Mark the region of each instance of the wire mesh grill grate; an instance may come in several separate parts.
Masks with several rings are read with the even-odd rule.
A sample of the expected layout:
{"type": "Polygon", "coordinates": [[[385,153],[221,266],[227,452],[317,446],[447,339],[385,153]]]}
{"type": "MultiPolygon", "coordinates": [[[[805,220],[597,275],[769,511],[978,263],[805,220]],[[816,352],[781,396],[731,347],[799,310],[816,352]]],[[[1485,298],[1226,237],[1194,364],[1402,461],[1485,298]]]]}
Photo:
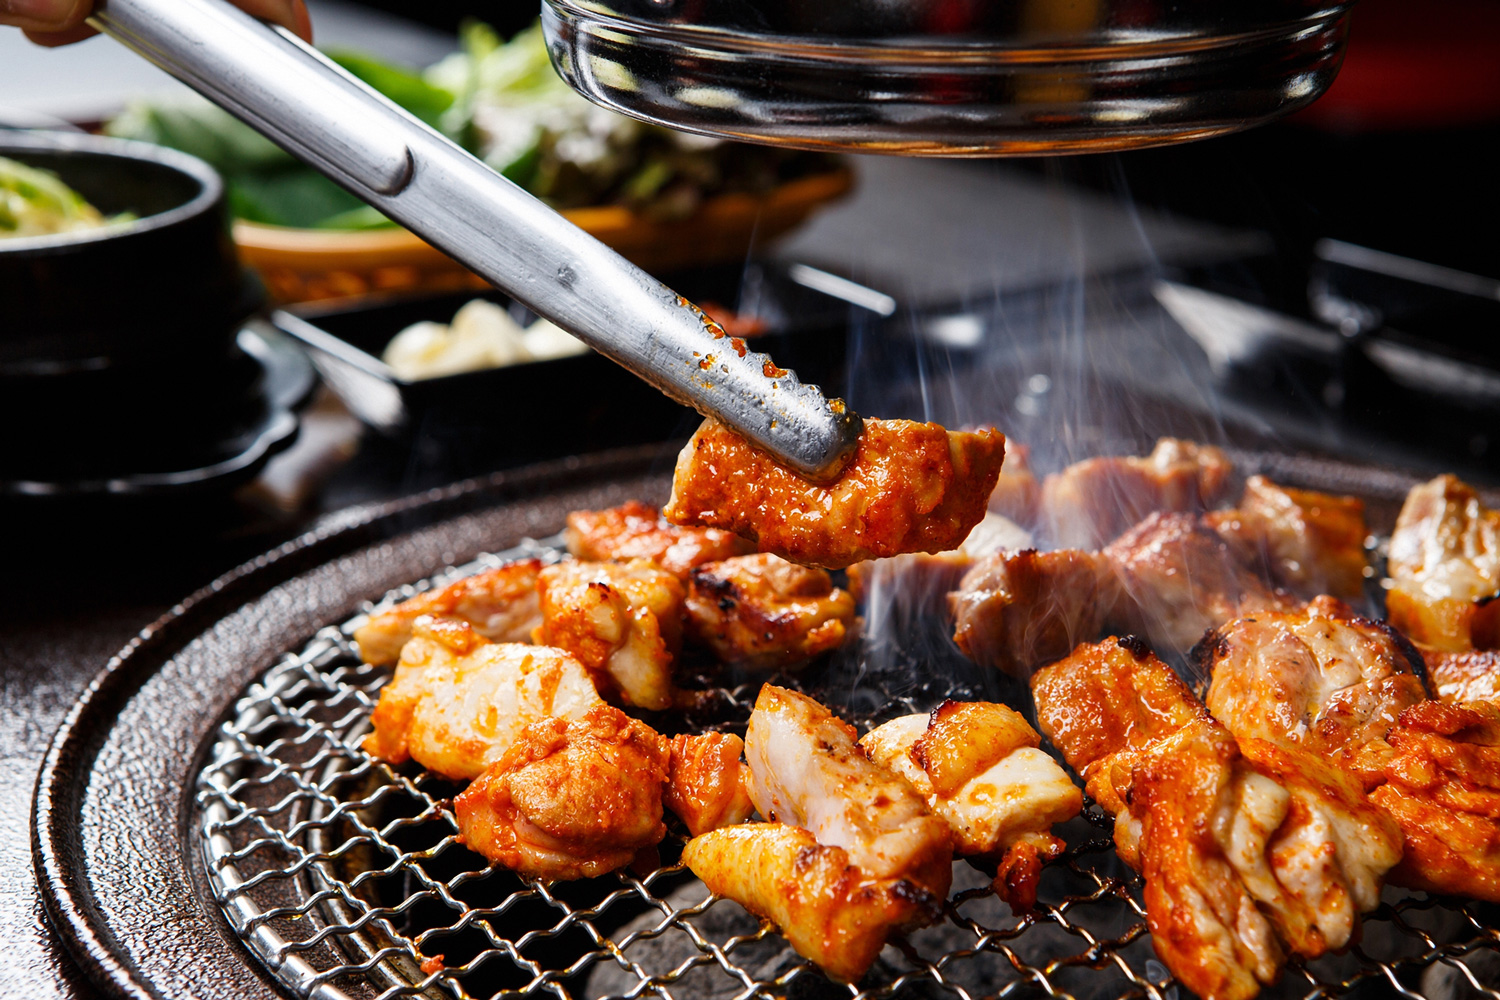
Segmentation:
{"type": "MultiPolygon", "coordinates": [[[[358,747],[388,670],[361,664],[350,639],[364,615],[321,631],[251,685],[220,732],[198,783],[204,872],[233,930],[278,980],[300,998],[493,997],[546,994],[565,1000],[658,996],[671,1000],[822,1000],[1148,997],[1152,1000],[1181,1000],[1182,991],[1155,957],[1145,925],[1138,878],[1117,860],[1109,837],[1110,820],[1094,807],[1060,830],[1070,848],[1046,867],[1036,911],[1015,915],[988,889],[989,876],[960,863],[942,922],[894,940],[859,986],[834,985],[787,947],[779,935],[730,901],[716,899],[677,861],[686,835],[677,827],[662,845],[657,867],[547,886],[490,866],[457,842],[451,799],[461,788],[411,765],[393,768],[358,747]]],[[[1362,941],[1342,955],[1289,965],[1271,997],[1399,996],[1500,998],[1500,924],[1495,907],[1388,891],[1384,904],[1366,919],[1362,941]]],[[[911,711],[926,711],[948,695],[1016,698],[953,653],[939,670],[932,650],[866,650],[799,677],[777,679],[824,699],[862,728],[911,711]]],[[[716,687],[711,710],[676,725],[741,731],[763,676],[716,687]]],[[[516,557],[560,558],[555,538],[490,555],[388,594],[383,605],[516,557]]]]}

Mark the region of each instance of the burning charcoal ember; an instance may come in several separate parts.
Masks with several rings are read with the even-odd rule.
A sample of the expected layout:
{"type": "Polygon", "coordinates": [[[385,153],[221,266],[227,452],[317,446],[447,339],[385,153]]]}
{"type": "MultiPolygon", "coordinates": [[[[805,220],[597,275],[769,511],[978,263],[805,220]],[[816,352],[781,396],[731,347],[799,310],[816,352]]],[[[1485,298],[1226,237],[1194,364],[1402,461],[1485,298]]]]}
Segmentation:
{"type": "Polygon", "coordinates": [[[938,917],[943,897],[921,883],[898,877],[877,877],[855,863],[852,853],[842,847],[822,845],[808,830],[775,822],[743,824],[712,831],[690,841],[683,851],[683,862],[716,894],[733,900],[753,913],[771,919],[797,952],[816,963],[831,979],[856,983],[871,966],[892,930],[929,923],[938,917]]]}
{"type": "Polygon", "coordinates": [[[867,733],[858,743],[871,759],[909,781],[933,811],[950,825],[956,854],[996,859],[1000,871],[994,889],[1017,913],[1034,907],[1042,863],[1058,855],[1066,845],[1051,833],[1054,824],[1065,822],[1080,813],[1083,795],[1057,763],[1039,748],[1040,737],[1017,712],[1000,704],[947,701],[930,715],[917,714],[897,718],[867,733]]]}
{"type": "Polygon", "coordinates": [[[1197,513],[1214,506],[1227,494],[1234,472],[1232,463],[1219,448],[1171,438],[1162,438],[1148,457],[1100,457],[1079,462],[1058,473],[1045,477],[1041,494],[1041,511],[1055,547],[1094,549],[1117,537],[1121,532],[1155,512],[1197,513]]]}
{"type": "Polygon", "coordinates": [[[513,562],[460,580],[446,587],[432,590],[407,600],[388,610],[374,614],[354,634],[361,658],[367,663],[382,665],[396,662],[403,646],[411,636],[413,623],[423,615],[461,619],[470,624],[480,635],[497,642],[530,642],[532,631],[541,621],[537,581],[542,565],[537,559],[513,562]]]}
{"type": "Polygon", "coordinates": [[[578,559],[594,561],[627,561],[638,558],[649,559],[668,572],[684,580],[692,569],[705,563],[722,560],[754,551],[753,545],[730,532],[714,528],[683,527],[667,522],[659,509],[631,500],[617,507],[596,511],[574,511],[568,514],[564,538],[569,552],[578,559]]]}
{"type": "Polygon", "coordinates": [[[1034,668],[1068,654],[1078,643],[1096,638],[1119,597],[1119,586],[1108,562],[1096,553],[1071,550],[1044,552],[1028,550],[1000,552],[980,561],[966,575],[950,599],[955,626],[954,639],[962,651],[980,665],[994,667],[1018,677],[1027,677],[1034,668]]]}
{"type": "Polygon", "coordinates": [[[708,831],[745,822],[755,810],[748,791],[749,771],[741,759],[744,743],[737,735],[718,733],[708,733],[700,735],[678,735],[672,739],[666,797],[666,806],[682,820],[692,835],[697,836],[708,831]]]}
{"type": "Polygon", "coordinates": [[[746,760],[751,771],[750,794],[761,817],[807,830],[817,843],[846,850],[849,861],[866,876],[878,879],[904,879],[924,888],[941,901],[952,882],[952,845],[947,823],[935,814],[905,779],[869,759],[856,743],[858,733],[815,699],[769,684],[763,685],[746,729],[746,760]]]}
{"type": "Polygon", "coordinates": [[[1272,589],[1234,556],[1225,542],[1194,515],[1175,513],[1151,515],[1102,550],[1118,579],[1123,595],[1106,616],[1106,628],[1144,636],[1158,649],[1184,653],[1196,644],[1205,631],[1240,616],[1262,610],[1292,610],[1299,604],[1291,595],[1272,589]]]}
{"type": "Polygon", "coordinates": [[[1405,854],[1390,878],[1395,883],[1433,892],[1500,902],[1500,707],[1480,702],[1459,706],[1428,701],[1404,710],[1386,738],[1395,751],[1385,765],[1386,782],[1371,792],[1371,799],[1397,819],[1406,840],[1405,854]]]}
{"type": "Polygon", "coordinates": [[[727,663],[766,670],[795,666],[839,647],[853,624],[854,600],[847,592],[834,587],[827,571],[793,563],[767,552],[703,564],[690,573],[686,600],[686,633],[727,663]]]}
{"type": "Polygon", "coordinates": [[[1426,699],[1420,657],[1389,625],[1357,616],[1343,603],[1326,595],[1293,612],[1264,611],[1227,623],[1205,637],[1196,655],[1206,675],[1211,677],[1206,699],[1207,709],[1235,735],[1308,751],[1352,773],[1368,787],[1383,781],[1384,760],[1391,752],[1384,735],[1403,710],[1426,699]]]}
{"type": "Polygon", "coordinates": [[[413,636],[403,647],[393,680],[383,688],[371,718],[373,729],[362,745],[366,751],[395,765],[412,758],[433,772],[458,781],[474,778],[503,755],[528,724],[550,718],[578,720],[603,703],[588,672],[577,660],[559,649],[487,641],[464,622],[423,617],[413,623],[413,636]]]}
{"type": "Polygon", "coordinates": [[[1361,499],[1281,486],[1259,475],[1247,481],[1244,493],[1236,509],[1210,512],[1204,520],[1232,547],[1244,565],[1260,568],[1273,583],[1308,598],[1326,594],[1352,601],[1363,596],[1368,560],[1364,545],[1368,533],[1361,499]]]}
{"type": "Polygon", "coordinates": [[[1430,684],[1438,700],[1454,705],[1475,701],[1500,703],[1500,650],[1445,652],[1426,649],[1422,651],[1430,684]]]}
{"type": "Polygon", "coordinates": [[[1391,538],[1388,563],[1390,582],[1386,605],[1391,622],[1417,644],[1444,652],[1500,648],[1500,575],[1500,511],[1487,509],[1471,487],[1449,474],[1413,488],[1407,496],[1391,538]]]}
{"type": "Polygon", "coordinates": [[[938,425],[899,420],[866,419],[854,458],[834,482],[815,483],[781,465],[720,423],[708,418],[679,456],[666,518],[674,523],[725,528],[756,542],[759,549],[807,565],[842,568],[864,560],[914,552],[939,552],[957,548],[983,516],[1004,459],[1004,436],[992,429],[954,433],[938,425]]]}
{"type": "Polygon", "coordinates": [[[680,581],[648,560],[637,559],[625,564],[567,561],[543,569],[539,577],[542,623],[535,632],[535,640],[568,651],[595,675],[605,693],[617,697],[625,704],[658,711],[677,704],[680,694],[673,681],[673,665],[681,644],[684,592],[680,581]]]}
{"type": "Polygon", "coordinates": [[[1184,683],[1137,639],[1086,645],[1032,678],[1041,728],[1086,779],[1088,792],[1116,816],[1115,841],[1122,858],[1142,872],[1148,921],[1159,956],[1185,985],[1203,997],[1249,998],[1278,977],[1283,948],[1311,959],[1352,941],[1360,914],[1378,905],[1383,875],[1400,859],[1401,835],[1393,822],[1366,799],[1358,783],[1316,755],[1255,740],[1237,741],[1192,695],[1184,683]]]}
{"type": "Polygon", "coordinates": [[[609,706],[598,706],[576,720],[545,719],[524,727],[509,748],[453,801],[460,842],[493,861],[522,874],[546,881],[594,877],[624,866],[644,850],[652,848],[666,835],[662,806],[670,753],[668,741],[644,724],[609,706]]]}

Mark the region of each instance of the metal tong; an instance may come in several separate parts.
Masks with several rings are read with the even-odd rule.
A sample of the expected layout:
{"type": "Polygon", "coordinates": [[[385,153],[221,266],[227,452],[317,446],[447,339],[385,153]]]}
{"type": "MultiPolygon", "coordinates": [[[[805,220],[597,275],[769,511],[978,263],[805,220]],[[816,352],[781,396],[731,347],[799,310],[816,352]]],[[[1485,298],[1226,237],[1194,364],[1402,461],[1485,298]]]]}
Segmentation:
{"type": "Polygon", "coordinates": [[[683,404],[730,426],[785,464],[818,479],[835,476],[853,450],[862,426],[859,416],[725,334],[689,302],[287,32],[259,21],[222,0],[100,0],[89,23],[176,77],[301,159],[534,310],[683,404]]]}

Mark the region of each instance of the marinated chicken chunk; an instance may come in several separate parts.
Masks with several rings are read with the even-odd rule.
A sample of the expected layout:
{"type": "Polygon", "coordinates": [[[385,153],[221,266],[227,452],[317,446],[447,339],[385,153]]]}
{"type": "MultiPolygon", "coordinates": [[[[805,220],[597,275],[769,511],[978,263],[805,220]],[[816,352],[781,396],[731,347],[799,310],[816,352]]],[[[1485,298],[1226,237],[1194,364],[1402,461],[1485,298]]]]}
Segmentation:
{"type": "Polygon", "coordinates": [[[509,748],[453,801],[461,842],[491,860],[524,875],[545,881],[596,877],[629,863],[640,851],[656,846],[666,833],[661,806],[669,759],[669,742],[642,723],[609,706],[597,706],[577,720],[545,719],[526,725],[509,748]]]}
{"type": "Polygon", "coordinates": [[[1391,538],[1388,563],[1391,586],[1387,594],[1387,611],[1392,624],[1418,644],[1444,652],[1500,648],[1500,576],[1500,511],[1487,508],[1472,488],[1449,474],[1413,488],[1407,496],[1391,538]]]}
{"type": "Polygon", "coordinates": [[[898,878],[876,878],[853,863],[849,852],[840,847],[820,844],[809,831],[780,823],[755,823],[726,827],[694,838],[684,849],[681,860],[714,892],[775,923],[798,953],[818,964],[829,977],[848,983],[857,982],[870,967],[892,930],[932,922],[940,910],[942,897],[917,884],[898,878]]]}
{"type": "Polygon", "coordinates": [[[1383,875],[1400,857],[1401,836],[1394,823],[1365,799],[1359,783],[1311,753],[1254,740],[1238,741],[1198,703],[1184,683],[1138,640],[1108,640],[1079,650],[1037,673],[1032,682],[1041,728],[1087,780],[1087,790],[1116,817],[1115,838],[1121,857],[1144,874],[1148,922],[1158,954],[1189,988],[1205,997],[1251,997],[1277,976],[1283,948],[1311,958],[1351,942],[1360,913],[1378,904],[1383,875]]]}
{"type": "Polygon", "coordinates": [[[1429,681],[1437,699],[1443,702],[1456,705],[1468,702],[1490,702],[1500,704],[1500,650],[1482,650],[1458,652],[1442,652],[1423,648],[1422,653],[1426,665],[1429,681]]]}
{"type": "Polygon", "coordinates": [[[1151,515],[1102,550],[1119,579],[1123,593],[1105,622],[1109,629],[1145,636],[1156,648],[1185,652],[1198,642],[1206,630],[1253,611],[1296,608],[1297,602],[1288,594],[1274,590],[1232,556],[1227,545],[1195,516],[1177,513],[1151,515]]]}
{"type": "Polygon", "coordinates": [[[760,669],[777,669],[802,663],[840,646],[854,620],[854,602],[848,593],[835,587],[825,570],[802,566],[765,552],[701,565],[690,574],[686,599],[687,633],[725,662],[760,669]]]}
{"type": "Polygon", "coordinates": [[[426,592],[401,603],[387,611],[375,613],[354,635],[362,659],[367,663],[382,665],[396,662],[403,646],[411,636],[413,623],[421,616],[455,618],[469,623],[480,635],[497,642],[530,642],[532,630],[541,622],[537,582],[542,563],[533,559],[513,562],[460,580],[448,586],[426,592]]]}
{"type": "Polygon", "coordinates": [[[1073,550],[1042,552],[1028,550],[1002,551],[979,561],[965,576],[949,600],[955,624],[954,638],[960,649],[974,661],[1023,678],[1040,665],[1062,657],[1079,643],[1097,638],[1119,597],[1118,581],[1108,561],[1095,553],[1073,550]]]}
{"type": "Polygon", "coordinates": [[[779,464],[717,421],[707,419],[680,455],[666,517],[675,524],[724,528],[756,542],[759,549],[807,565],[842,568],[864,560],[912,552],[938,552],[956,548],[983,517],[1004,458],[1004,436],[992,429],[955,433],[935,424],[867,418],[853,459],[833,483],[816,483],[779,464]]]}
{"type": "Polygon", "coordinates": [[[1078,462],[1059,473],[1047,476],[1041,489],[1041,510],[1054,545],[1061,548],[1097,548],[1154,512],[1198,512],[1213,506],[1226,495],[1233,475],[1233,464],[1219,448],[1171,438],[1161,438],[1148,457],[1101,457],[1078,462]]]}
{"type": "Polygon", "coordinates": [[[705,563],[718,561],[753,552],[753,545],[730,532],[715,528],[683,527],[669,523],[658,508],[633,500],[616,507],[597,511],[575,511],[568,514],[564,538],[569,552],[578,559],[590,561],[627,561],[638,558],[651,560],[667,572],[684,579],[692,569],[705,563]]]}
{"type": "Polygon", "coordinates": [[[697,836],[712,830],[744,822],[755,811],[749,792],[749,769],[740,759],[745,745],[737,735],[718,733],[708,733],[700,735],[678,735],[672,739],[666,801],[667,807],[683,821],[692,835],[697,836]]]}
{"type": "Polygon", "coordinates": [[[567,561],[543,569],[539,577],[542,622],[534,634],[536,641],[566,650],[594,674],[603,691],[627,704],[655,710],[670,708],[680,695],[673,681],[673,664],[680,649],[684,596],[682,585],[676,577],[647,560],[637,559],[625,564],[567,561]]]}
{"type": "Polygon", "coordinates": [[[1231,546],[1242,564],[1257,569],[1275,584],[1305,597],[1327,594],[1351,600],[1362,596],[1368,559],[1363,545],[1367,534],[1363,502],[1356,498],[1281,486],[1262,476],[1251,476],[1237,508],[1205,514],[1205,522],[1231,546]]]}
{"type": "Polygon", "coordinates": [[[870,877],[906,879],[931,891],[935,897],[944,898],[951,883],[952,846],[947,824],[934,814],[906,780],[870,760],[858,747],[854,729],[812,698],[768,684],[763,686],[749,721],[745,740],[751,796],[762,818],[807,829],[819,844],[847,850],[850,862],[870,877]]]}
{"type": "Polygon", "coordinates": [[[1065,844],[1051,833],[1052,826],[1076,816],[1082,807],[1082,793],[1054,760],[1039,748],[1040,737],[1017,712],[1000,704],[947,701],[930,715],[918,714],[896,718],[867,733],[858,744],[872,760],[908,780],[934,812],[949,824],[956,854],[996,859],[1000,873],[994,886],[998,895],[1017,912],[1033,908],[1042,864],[1061,852],[1065,844]]]}
{"type": "Polygon", "coordinates": [[[1384,737],[1402,711],[1426,698],[1419,655],[1387,625],[1357,616],[1337,599],[1324,596],[1293,612],[1264,611],[1227,623],[1205,638],[1197,654],[1211,679],[1205,705],[1234,735],[1306,750],[1354,773],[1368,788],[1380,782],[1389,748],[1384,737]]]}
{"type": "Polygon", "coordinates": [[[1386,764],[1387,782],[1371,792],[1371,800],[1394,816],[1406,837],[1406,853],[1390,878],[1395,883],[1433,892],[1500,902],[1500,707],[1482,702],[1458,706],[1428,701],[1406,709],[1387,738],[1396,751],[1386,764]]]}
{"type": "Polygon", "coordinates": [[[1030,466],[1030,453],[1027,447],[1008,439],[1004,464],[988,503],[988,509],[1030,532],[1036,528],[1040,519],[1041,503],[1041,487],[1030,466]]]}
{"type": "Polygon", "coordinates": [[[412,758],[430,770],[456,781],[474,778],[503,755],[527,725],[550,717],[576,721],[603,703],[588,672],[571,655],[551,647],[488,642],[464,622],[423,617],[414,621],[412,638],[403,647],[393,680],[383,688],[372,714],[373,730],[362,744],[369,753],[395,764],[412,758]]]}

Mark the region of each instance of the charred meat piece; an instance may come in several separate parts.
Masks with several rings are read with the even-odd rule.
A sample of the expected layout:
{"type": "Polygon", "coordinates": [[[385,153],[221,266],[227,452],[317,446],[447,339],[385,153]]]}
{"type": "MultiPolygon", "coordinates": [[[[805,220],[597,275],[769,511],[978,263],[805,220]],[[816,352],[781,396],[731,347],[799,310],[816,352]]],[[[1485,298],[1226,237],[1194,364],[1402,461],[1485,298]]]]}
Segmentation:
{"type": "Polygon", "coordinates": [[[564,538],[569,552],[578,559],[592,561],[627,561],[638,558],[649,559],[668,572],[683,579],[695,566],[753,552],[753,545],[730,532],[714,528],[683,527],[669,523],[657,508],[632,500],[617,507],[596,511],[575,511],[568,514],[564,538]]]}
{"type": "Polygon", "coordinates": [[[1290,595],[1272,589],[1233,556],[1227,545],[1196,516],[1177,513],[1151,515],[1107,546],[1102,553],[1116,572],[1123,594],[1104,623],[1111,629],[1145,636],[1156,648],[1187,652],[1203,635],[1205,631],[1239,616],[1265,609],[1292,609],[1298,604],[1290,595]]]}
{"type": "Polygon", "coordinates": [[[1042,552],[1028,550],[999,552],[976,563],[949,599],[955,623],[955,640],[962,651],[978,663],[1024,677],[1037,666],[1064,656],[1079,643],[1097,637],[1119,597],[1118,582],[1108,561],[1096,553],[1073,550],[1042,552]]]}
{"type": "Polygon", "coordinates": [[[1048,523],[1053,544],[1059,547],[1091,549],[1101,546],[1153,512],[1199,512],[1215,505],[1227,493],[1233,474],[1233,464],[1220,449],[1174,438],[1161,438],[1148,457],[1100,457],[1079,462],[1045,479],[1041,491],[1041,513],[1048,523]]]}
{"type": "Polygon", "coordinates": [[[781,465],[717,421],[707,419],[681,453],[676,468],[672,497],[664,513],[672,523],[724,528],[756,542],[758,548],[806,565],[839,569],[864,560],[912,552],[938,552],[956,548],[982,518],[1004,459],[1004,436],[992,429],[954,433],[936,424],[867,418],[853,459],[833,483],[816,483],[781,465]]]}
{"type": "Polygon", "coordinates": [[[364,750],[393,764],[414,759],[428,769],[454,780],[472,779],[504,754],[527,724],[551,718],[578,719],[603,703],[588,672],[573,657],[558,649],[509,643],[489,643],[463,622],[422,617],[413,624],[413,636],[404,646],[393,680],[384,687],[372,715],[373,732],[363,741],[364,750]]]}
{"type": "Polygon", "coordinates": [[[1364,543],[1367,533],[1363,502],[1356,498],[1281,486],[1260,475],[1249,478],[1237,509],[1208,512],[1204,521],[1229,544],[1244,565],[1261,570],[1272,582],[1306,598],[1327,594],[1346,599],[1356,599],[1364,593],[1364,574],[1368,564],[1364,543]]]}
{"type": "Polygon", "coordinates": [[[666,799],[666,806],[683,821],[692,835],[697,836],[711,830],[744,822],[753,813],[754,807],[749,794],[749,769],[740,759],[745,745],[737,735],[719,733],[709,733],[700,735],[678,735],[672,739],[666,799]]]}
{"type": "Polygon", "coordinates": [[[775,669],[799,664],[840,646],[854,619],[854,602],[848,593],[834,587],[827,571],[793,563],[767,552],[705,564],[694,569],[689,578],[686,606],[688,634],[726,662],[761,669],[775,669]]]}
{"type": "Polygon", "coordinates": [[[669,757],[669,742],[642,723],[609,706],[597,706],[578,720],[546,719],[525,726],[510,747],[454,800],[461,842],[491,860],[527,876],[546,881],[599,876],[627,864],[641,851],[656,846],[666,833],[661,807],[669,757]]]}
{"type": "Polygon", "coordinates": [[[1359,617],[1338,600],[1324,596],[1293,612],[1264,611],[1227,623],[1205,638],[1198,651],[1200,662],[1212,678],[1205,701],[1210,712],[1236,736],[1307,750],[1355,774],[1368,788],[1380,782],[1389,748],[1384,737],[1403,710],[1426,699],[1418,654],[1386,624],[1359,617]]]}
{"type": "Polygon", "coordinates": [[[681,860],[716,894],[734,900],[756,915],[772,920],[798,953],[818,964],[832,979],[856,983],[870,967],[892,930],[931,922],[939,912],[942,897],[904,879],[873,877],[853,862],[849,852],[840,847],[820,844],[809,831],[780,823],[754,823],[727,827],[696,837],[685,846],[681,860]]]}
{"type": "Polygon", "coordinates": [[[1310,958],[1350,943],[1360,914],[1378,904],[1383,875],[1400,857],[1401,837],[1393,822],[1367,801],[1358,783],[1312,754],[1252,740],[1238,741],[1198,703],[1184,683],[1138,640],[1125,639],[1082,646],[1070,656],[1038,672],[1032,681],[1041,728],[1087,780],[1087,791],[1116,816],[1115,839],[1121,856],[1144,874],[1148,922],[1158,954],[1189,988],[1205,997],[1250,997],[1277,976],[1283,948],[1310,958]]]}
{"type": "Polygon", "coordinates": [[[1387,594],[1387,612],[1392,623],[1417,644],[1444,652],[1500,648],[1500,551],[1500,511],[1487,509],[1471,487],[1449,474],[1413,488],[1406,498],[1391,538],[1388,565],[1391,585],[1387,594]]]}
{"type": "Polygon", "coordinates": [[[569,561],[545,568],[539,576],[542,622],[535,632],[536,641],[566,650],[593,672],[606,694],[618,697],[624,703],[658,711],[672,706],[680,695],[673,681],[673,664],[680,649],[684,594],[680,581],[648,560],[638,559],[625,564],[569,561]]]}
{"type": "Polygon", "coordinates": [[[950,825],[956,854],[996,859],[1000,873],[995,885],[996,892],[1017,912],[1033,908],[1042,864],[1062,851],[1065,843],[1051,834],[1052,826],[1076,816],[1082,807],[1081,792],[1056,762],[1039,748],[1040,737],[1017,712],[1001,704],[947,701],[930,715],[915,714],[894,719],[866,734],[858,743],[872,760],[907,779],[935,813],[950,825]]]}
{"type": "Polygon", "coordinates": [[[446,587],[426,592],[401,603],[387,611],[375,613],[354,635],[362,659],[367,663],[382,665],[396,662],[403,646],[411,636],[413,623],[421,616],[456,618],[468,623],[481,635],[496,642],[530,642],[532,630],[541,622],[537,582],[542,563],[535,559],[513,562],[460,580],[446,587]]]}
{"type": "Polygon", "coordinates": [[[1441,652],[1429,648],[1421,650],[1427,668],[1428,678],[1438,700],[1455,705],[1467,702],[1491,702],[1500,704],[1500,650],[1482,650],[1458,652],[1441,652]]]}
{"type": "Polygon", "coordinates": [[[1397,819],[1406,839],[1406,851],[1398,867],[1391,873],[1392,882],[1427,891],[1500,902],[1500,707],[1480,702],[1459,706],[1427,701],[1406,709],[1386,738],[1396,750],[1386,765],[1387,782],[1371,792],[1371,799],[1397,819]]]}
{"type": "Polygon", "coordinates": [[[747,726],[746,758],[751,774],[750,795],[763,818],[807,829],[819,844],[846,849],[851,863],[870,877],[905,879],[929,889],[936,898],[944,898],[951,883],[952,844],[947,824],[933,812],[905,779],[870,760],[858,746],[854,729],[812,698],[768,684],[763,686],[747,726]]]}

